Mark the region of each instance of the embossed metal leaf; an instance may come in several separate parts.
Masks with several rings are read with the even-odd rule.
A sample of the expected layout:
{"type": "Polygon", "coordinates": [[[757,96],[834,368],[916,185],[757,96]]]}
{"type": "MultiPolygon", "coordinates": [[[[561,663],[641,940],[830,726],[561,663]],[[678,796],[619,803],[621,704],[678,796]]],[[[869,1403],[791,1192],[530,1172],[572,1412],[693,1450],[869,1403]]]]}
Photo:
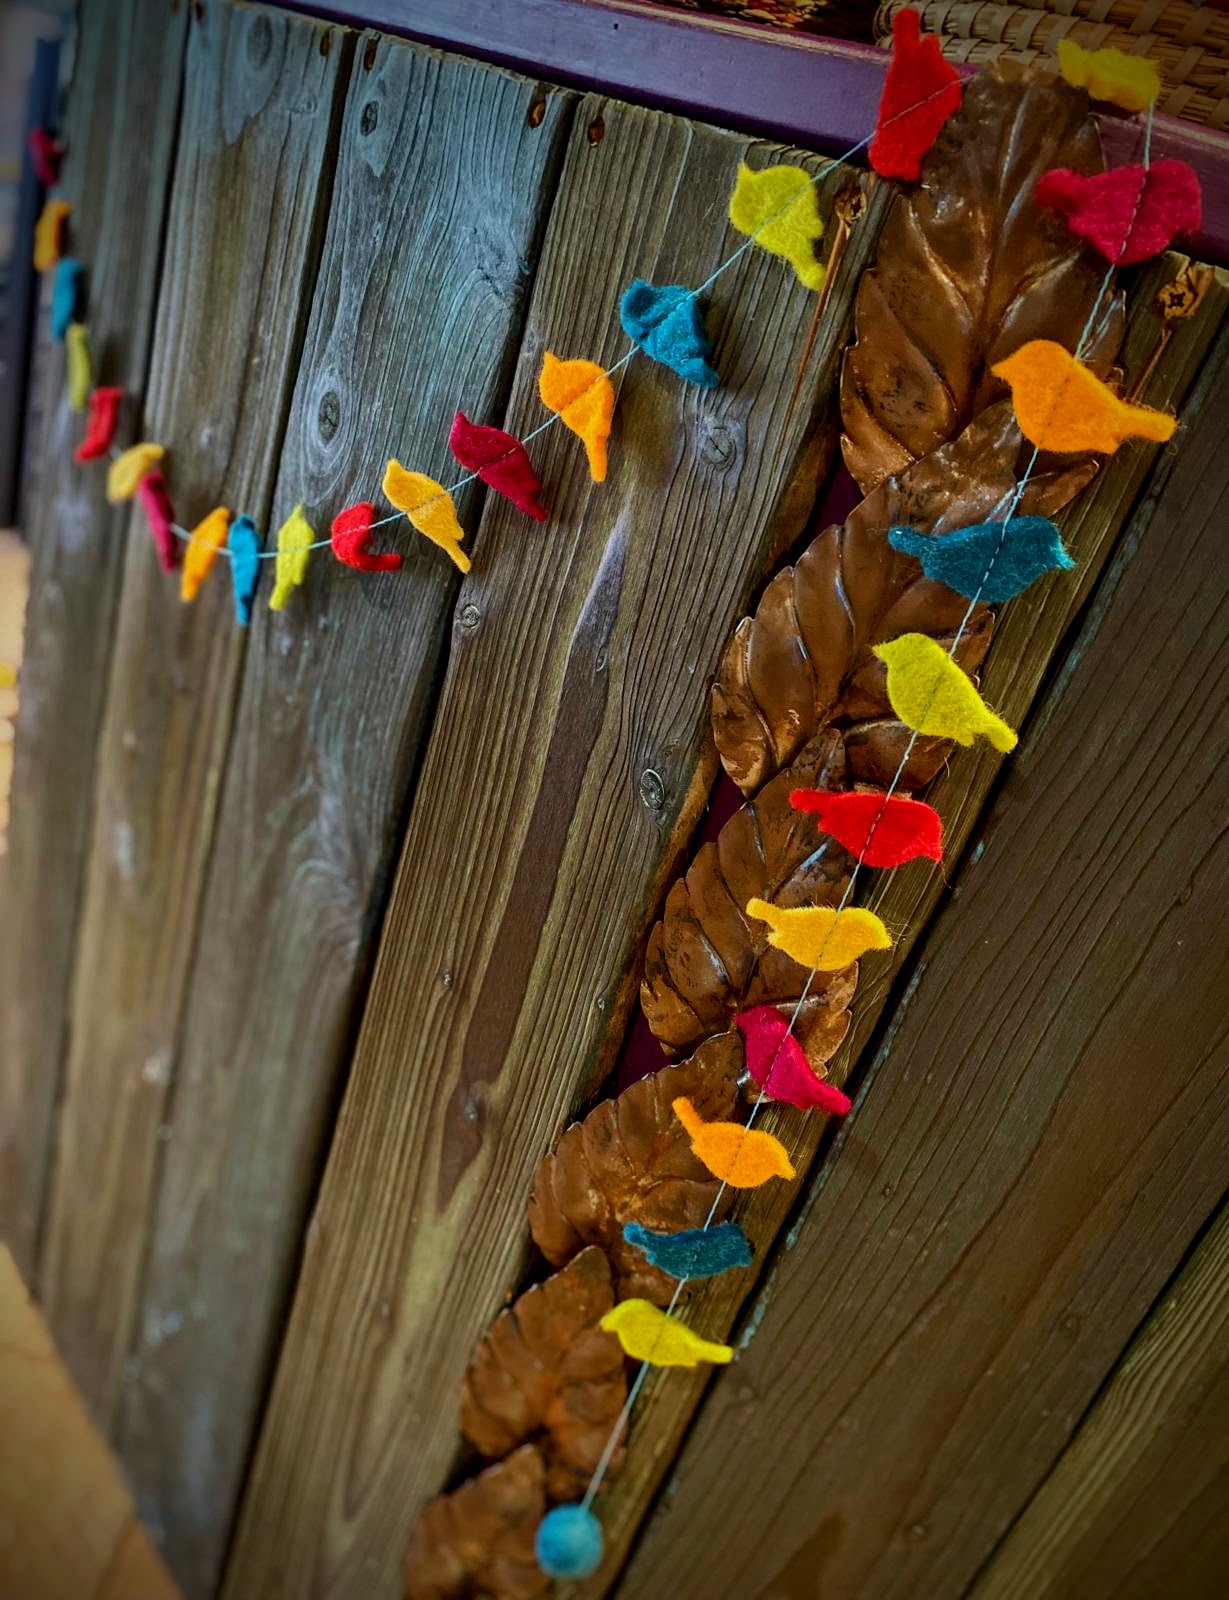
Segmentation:
{"type": "Polygon", "coordinates": [[[549,1581],[534,1557],[534,1536],[546,1509],[545,1470],[539,1450],[527,1444],[511,1456],[428,1505],[415,1522],[403,1568],[405,1600],[537,1600],[549,1590],[549,1581]]]}
{"type": "MultiPolygon", "coordinates": [[[[859,724],[891,718],[883,668],[870,647],[907,631],[926,632],[948,646],[964,618],[969,602],[942,584],[925,579],[917,562],[890,549],[887,530],[898,521],[938,534],[1005,512],[1017,482],[1014,466],[1021,440],[1007,399],[985,409],[961,435],[884,483],[856,507],[844,524],[828,528],[813,541],[794,566],[781,570],[768,585],[753,616],[742,619],[721,661],[712,691],[712,726],[724,768],[746,794],[757,790],[829,723],[840,725],[852,747],[859,724]]],[[[1096,467],[1087,461],[1031,477],[1019,511],[1052,514],[1088,481],[1096,467]]],[[[966,671],[975,672],[988,648],[992,623],[989,608],[978,605],[967,623],[955,658],[966,671]]],[[[919,742],[900,781],[913,789],[930,780],[949,748],[938,741],[919,742]]],[[[851,763],[854,777],[872,780],[877,774],[859,759],[851,763]]]]}
{"type": "MultiPolygon", "coordinates": [[[[1016,63],[993,63],[966,87],[961,108],[945,125],[923,167],[921,184],[897,197],[880,238],[875,267],[862,274],[855,302],[855,342],[845,353],[841,384],[844,460],[864,494],[962,431],[986,405],[1006,392],[988,368],[1030,339],[1051,338],[1074,350],[1096,301],[1105,266],[1073,236],[1060,216],[1037,205],[1032,196],[1037,178],[1054,166],[1086,173],[1103,170],[1100,136],[1084,95],[1057,79],[1028,76],[1016,63]]],[[[1088,357],[1103,372],[1120,344],[1125,319],[1121,299],[1108,300],[1088,357]]]]}
{"type": "Polygon", "coordinates": [[[566,1262],[587,1244],[599,1244],[611,1263],[618,1299],[639,1296],[667,1305],[676,1281],[654,1267],[622,1238],[623,1223],[636,1220],[648,1228],[668,1232],[702,1226],[718,1193],[719,1183],[691,1152],[689,1138],[670,1107],[675,1097],[688,1096],[707,1120],[728,1118],[737,1102],[737,1079],[743,1067],[741,1041],[727,1038],[708,1043],[685,1062],[665,1068],[634,1083],[615,1098],[601,1103],[581,1122],[568,1128],[538,1168],[528,1208],[533,1239],[552,1265],[566,1262]]]}
{"type": "MultiPolygon", "coordinates": [[[[842,788],[845,781],[844,749],[840,733],[825,730],[812,743],[788,772],[781,774],[727,821],[716,841],[703,845],[686,875],[671,888],[662,917],[649,936],[641,993],[642,1007],[654,1034],[667,1049],[682,1050],[732,1026],[735,1013],[759,1004],[797,998],[801,988],[797,963],[768,944],[769,926],[745,915],[746,904],[753,896],[786,906],[836,901],[847,879],[851,861],[842,848],[818,835],[812,817],[791,807],[788,796],[794,787],[842,788]]],[[[815,993],[843,1012],[848,996],[834,977],[815,993]]]]}
{"type": "MultiPolygon", "coordinates": [[[[608,1260],[599,1248],[589,1247],[540,1285],[530,1288],[500,1315],[472,1357],[462,1390],[461,1430],[484,1456],[501,1458],[526,1441],[536,1442],[546,1462],[546,1496],[552,1503],[574,1499],[584,1491],[624,1403],[627,1391],[625,1363],[619,1339],[597,1325],[615,1303],[608,1260]]],[[[617,1457],[609,1463],[608,1477],[618,1470],[617,1457]]]]}

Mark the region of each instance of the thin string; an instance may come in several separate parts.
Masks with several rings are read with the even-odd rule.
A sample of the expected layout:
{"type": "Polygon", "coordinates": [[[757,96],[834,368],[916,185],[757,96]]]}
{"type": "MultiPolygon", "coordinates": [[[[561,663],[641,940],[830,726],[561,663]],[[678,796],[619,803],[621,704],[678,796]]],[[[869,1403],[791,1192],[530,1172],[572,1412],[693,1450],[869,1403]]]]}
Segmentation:
{"type": "MultiPolygon", "coordinates": [[[[846,908],[877,831],[921,735],[919,728],[913,730],[837,905],[833,919],[785,1031],[774,1052],[729,1165],[733,1165],[766,1099],[779,1054],[791,1036],[813,985],[842,911],[846,908]]],[[[1145,177],[1117,257],[1108,267],[1100,283],[1090,311],[1075,346],[1073,362],[1085,354],[1116,267],[1130,243],[1150,168],[1153,106],[1148,106],[1145,127],[1144,158],[1145,177]]],[[[1034,472],[1041,447],[1035,446],[1012,496],[997,544],[946,654],[947,661],[952,662],[1006,540],[1007,529],[1034,472]]],[[[651,1366],[654,1349],[649,1349],[594,1470],[581,1504],[586,1511],[591,1507],[651,1366]]],[[[1065,376],[1053,398],[1046,426],[1052,421],[1072,379],[1074,367],[1065,376]]],[[[701,1231],[710,1229],[729,1183],[722,1179],[701,1231]]],[[[937,674],[934,687],[917,720],[923,724],[942,683],[937,674]]],[[[672,1314],[689,1279],[680,1278],[665,1314],[672,1314]]]]}

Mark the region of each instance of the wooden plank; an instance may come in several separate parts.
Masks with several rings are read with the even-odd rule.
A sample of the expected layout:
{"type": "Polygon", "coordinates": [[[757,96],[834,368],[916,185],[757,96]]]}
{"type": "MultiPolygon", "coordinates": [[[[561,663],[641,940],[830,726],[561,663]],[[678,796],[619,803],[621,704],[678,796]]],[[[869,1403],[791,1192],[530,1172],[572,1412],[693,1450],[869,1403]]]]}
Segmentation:
{"type": "MultiPolygon", "coordinates": [[[[32,1281],[44,1208],[62,1058],[80,889],[88,840],[95,748],[105,693],[121,564],[124,514],[105,505],[97,469],[84,470],[71,460],[81,427],[64,394],[63,348],[49,339],[44,317],[39,362],[42,426],[29,451],[26,503],[33,567],[17,737],[9,854],[0,865],[0,1018],[0,1234],[10,1243],[22,1273],[32,1281]]],[[[140,397],[146,378],[179,96],[187,8],[174,11],[161,0],[86,0],[81,9],[75,68],[64,124],[63,194],[72,206],[71,247],[89,266],[87,319],[97,380],[140,397]]]]}
{"type": "MultiPolygon", "coordinates": [[[[882,212],[876,200],[866,232],[857,232],[793,422],[785,428],[790,385],[775,381],[798,361],[815,303],[779,261],[748,250],[710,292],[721,389],[700,392],[642,358],[623,370],[609,482],[592,489],[578,444],[559,427],[536,445],[554,515],[539,529],[494,500],[485,507],[474,574],[463,584],[448,673],[389,911],[369,999],[225,1592],[231,1596],[363,1598],[392,1591],[411,1520],[454,1461],[460,1378],[473,1344],[520,1273],[526,1245],[525,1203],[533,1167],[620,1042],[648,917],[704,802],[711,777],[703,688],[728,625],[768,559],[802,530],[834,433],[811,425],[818,400],[832,392],[836,352],[848,329],[849,295],[882,212]]],[[[535,386],[543,349],[610,362],[625,350],[614,307],[628,280],[701,283],[736,245],[725,224],[724,201],[740,156],[765,166],[778,151],[611,102],[579,106],[510,404],[508,425],[519,435],[541,422],[535,386]]],[[[849,180],[830,174],[821,205],[849,180]]]]}
{"type": "MultiPolygon", "coordinates": [[[[120,1430],[125,1462],[193,1593],[212,1593],[250,1449],[326,1141],[425,729],[460,574],[407,528],[401,574],[363,576],[318,553],[305,587],[279,616],[262,608],[251,630],[177,1063],[171,1137],[165,1151],[134,1354],[125,1380],[120,1430]]],[[[478,418],[502,414],[573,99],[484,67],[374,37],[357,43],[342,125],[333,207],[278,478],[274,524],[301,499],[314,524],[325,529],[343,505],[377,493],[383,462],[394,454],[449,482],[461,476],[446,447],[454,407],[478,418]]],[[[478,522],[474,487],[457,497],[460,515],[478,522]]]]}
{"type": "Polygon", "coordinates": [[[1188,1600],[1221,1600],[1229,1567],[1229,1210],[1225,1207],[1128,1350],[1072,1442],[974,1586],[969,1600],[1035,1600],[1077,1594],[1084,1600],[1152,1600],[1167,1593],[1188,1600]]]}
{"type": "MultiPolygon", "coordinates": [[[[185,606],[157,565],[138,510],[129,521],[114,659],[99,747],[97,799],[71,1014],[71,1037],[42,1283],[54,1335],[95,1416],[110,1426],[132,1326],[183,999],[243,643],[234,621],[228,570],[222,563],[194,606],[185,606]]],[[[344,37],[338,30],[216,1],[192,13],[182,120],[147,406],[148,432],[169,447],[169,479],[181,519],[190,525],[222,499],[263,524],[270,510],[277,456],[311,286],[332,142],[331,115],[344,37]]]]}
{"type": "MultiPolygon", "coordinates": [[[[1061,517],[1064,540],[1077,559],[1079,572],[1036,586],[1000,614],[986,679],[988,699],[1017,726],[1028,713],[1054,652],[1083,607],[1155,459],[1155,451],[1126,450],[1104,465],[1097,479],[1061,517]]],[[[617,1483],[602,1498],[607,1555],[601,1570],[577,1593],[600,1594],[612,1583],[688,1429],[707,1386],[707,1370],[677,1371],[645,1385],[634,1425],[638,1441],[617,1483]]],[[[1209,287],[1198,316],[1174,325],[1167,343],[1153,310],[1156,291],[1184,266],[1184,258],[1172,256],[1154,265],[1136,285],[1122,360],[1126,372],[1138,381],[1155,355],[1158,359],[1144,391],[1150,404],[1178,408],[1207,355],[1229,300],[1229,281],[1217,277],[1209,287]]],[[[894,975],[899,974],[945,891],[942,875],[921,864],[870,879],[865,900],[895,933],[892,955],[863,966],[849,1038],[827,1070],[839,1084],[851,1073],[878,1026],[894,975]]],[[[959,860],[1002,765],[1002,757],[985,745],[958,755],[928,793],[943,817],[947,859],[959,860]]],[[[727,1337],[756,1289],[753,1278],[729,1273],[689,1292],[689,1316],[712,1337],[727,1337]]],[[[786,1224],[799,1194],[794,1185],[768,1185],[740,1201],[740,1215],[762,1261],[786,1224]]],[[[826,1124],[768,1108],[759,1123],[787,1139],[796,1168],[805,1175],[817,1156],[826,1124]]]]}
{"type": "MultiPolygon", "coordinates": [[[[738,1364],[720,1375],[676,1465],[670,1497],[655,1512],[619,1587],[626,1594],[789,1591],[804,1582],[850,1597],[959,1596],[1049,1468],[1126,1342],[1229,1183],[1223,961],[1210,934],[1229,887],[1229,842],[1200,798],[1223,787],[1226,757],[1216,731],[1227,700],[1222,504],[1229,482],[1221,421],[1229,395],[1226,334],[1188,400],[1181,445],[1165,456],[1061,674],[1034,714],[986,828],[926,946],[855,1111],[803,1209],[745,1328],[738,1364]]],[[[988,682],[992,702],[1004,683],[992,651],[988,682]]]]}

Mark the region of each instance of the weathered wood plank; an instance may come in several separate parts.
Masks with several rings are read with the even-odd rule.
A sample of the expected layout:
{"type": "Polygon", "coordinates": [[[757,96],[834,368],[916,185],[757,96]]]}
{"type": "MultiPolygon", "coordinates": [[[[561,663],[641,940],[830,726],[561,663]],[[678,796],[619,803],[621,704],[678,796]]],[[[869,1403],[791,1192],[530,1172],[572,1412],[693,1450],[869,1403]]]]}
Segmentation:
{"type": "MultiPolygon", "coordinates": [[[[1229,1106],[1222,959],[1209,935],[1229,887],[1229,843],[1200,797],[1223,791],[1226,757],[1219,739],[1229,686],[1221,505],[1229,484],[1221,419],[1229,399],[1228,337],[1221,337],[1189,402],[1180,446],[1164,458],[1061,675],[1039,705],[980,842],[935,928],[861,1100],[759,1296],[737,1365],[721,1374],[677,1464],[670,1499],[656,1511],[620,1585],[625,1594],[788,1592],[804,1582],[844,1596],[959,1596],[1058,1455],[1072,1427],[1229,1182],[1229,1106]]],[[[989,694],[1004,697],[991,655],[989,694]]]]}
{"type": "Polygon", "coordinates": [[[1229,1210],[1224,1209],[1127,1352],[1074,1439],[971,1591],[971,1600],[1040,1600],[1078,1594],[1082,1600],[1152,1600],[1167,1593],[1188,1600],[1221,1600],[1229,1571],[1229,1210]]]}
{"type": "MultiPolygon", "coordinates": [[[[43,1293],[56,1339],[95,1416],[110,1426],[132,1325],[180,1018],[243,642],[234,620],[228,570],[222,562],[195,604],[187,607],[159,569],[138,511],[130,518],[112,673],[99,745],[97,797],[71,1012],[71,1037],[43,1272],[43,1293]]],[[[263,524],[270,509],[277,455],[313,276],[322,194],[326,202],[331,115],[344,36],[339,30],[216,1],[192,13],[182,120],[146,412],[148,431],[170,450],[169,479],[181,518],[189,525],[222,499],[263,524]]]]}
{"type": "MultiPolygon", "coordinates": [[[[64,392],[63,347],[50,339],[43,319],[39,355],[40,429],[28,452],[27,522],[33,565],[16,744],[9,851],[0,870],[0,1169],[0,1234],[10,1243],[22,1273],[32,1281],[50,1168],[54,1115],[63,1051],[80,888],[88,839],[95,749],[106,686],[122,555],[123,513],[105,505],[98,468],[82,469],[71,458],[81,429],[64,392]]],[[[146,378],[179,96],[187,8],[172,9],[162,0],[86,0],[81,9],[74,74],[66,106],[62,192],[71,205],[71,250],[89,265],[87,321],[97,382],[120,385],[139,400],[146,378]]]]}
{"type": "MultiPolygon", "coordinates": [[[[428,715],[459,573],[405,526],[394,534],[408,561],[399,575],[361,575],[319,552],[304,587],[280,615],[261,610],[251,630],[176,1068],[173,1121],[163,1163],[133,1360],[126,1376],[120,1432],[125,1460],[146,1506],[153,1506],[191,1592],[211,1593],[233,1517],[333,1110],[428,715]]],[[[298,502],[323,530],[344,505],[377,494],[383,462],[393,454],[449,482],[461,475],[446,446],[455,406],[478,418],[502,414],[573,98],[456,58],[373,38],[357,42],[341,130],[332,212],[279,473],[274,525],[298,502]]],[[[478,521],[474,488],[457,496],[460,515],[478,521]]]]}
{"type": "MultiPolygon", "coordinates": [[[[790,386],[770,380],[798,360],[815,303],[780,262],[748,250],[712,290],[710,319],[724,386],[705,394],[640,358],[623,371],[609,482],[593,490],[577,442],[559,428],[536,446],[554,516],[539,529],[490,500],[482,520],[475,571],[462,587],[453,652],[382,940],[371,993],[225,1592],[234,1597],[391,1594],[409,1525],[455,1459],[460,1378],[472,1346],[519,1275],[527,1238],[525,1203],[533,1167],[619,1043],[645,925],[711,782],[703,687],[729,623],[768,559],[801,530],[833,432],[811,426],[817,402],[831,391],[836,351],[847,332],[849,293],[882,210],[876,201],[868,230],[856,238],[793,421],[785,427],[790,386]]],[[[591,99],[579,107],[509,409],[510,429],[522,434],[542,420],[535,385],[543,349],[610,362],[625,349],[614,306],[630,278],[701,283],[734,246],[723,210],[739,157],[766,165],[778,152],[714,131],[591,99]]],[[[825,207],[847,175],[825,179],[825,207]]]]}
{"type": "MultiPolygon", "coordinates": [[[[988,700],[1017,726],[1029,710],[1053,653],[1085,601],[1155,460],[1155,452],[1130,450],[1107,463],[1093,484],[1061,518],[1065,541],[1079,562],[1079,571],[1035,586],[999,614],[986,680],[988,700]]],[[[702,1370],[674,1372],[646,1383],[634,1425],[639,1443],[601,1503],[608,1555],[602,1567],[577,1593],[602,1594],[611,1584],[688,1428],[709,1378],[702,1370]]],[[[843,1082],[864,1050],[884,1009],[893,976],[900,970],[945,891],[943,876],[921,862],[891,874],[872,876],[865,902],[882,916],[897,938],[891,955],[863,963],[849,1039],[827,1069],[835,1082],[843,1082]]],[[[1144,390],[1150,403],[1178,408],[1207,354],[1229,299],[1229,283],[1219,278],[1211,284],[1198,316],[1175,326],[1144,390]]],[[[958,860],[1003,761],[987,746],[959,753],[928,794],[943,817],[948,860],[958,860]]],[[[1152,308],[1156,290],[1181,268],[1184,260],[1173,255],[1157,265],[1136,285],[1122,361],[1129,375],[1139,379],[1157,351],[1161,330],[1152,308]]],[[[730,1273],[691,1291],[688,1314],[711,1337],[727,1337],[756,1287],[753,1277],[730,1273]]],[[[740,1215],[763,1260],[797,1200],[795,1185],[768,1185],[740,1201],[740,1215]]],[[[820,1119],[807,1119],[800,1128],[796,1114],[767,1107],[759,1123],[787,1140],[798,1171],[808,1171],[826,1131],[820,1119]]]]}

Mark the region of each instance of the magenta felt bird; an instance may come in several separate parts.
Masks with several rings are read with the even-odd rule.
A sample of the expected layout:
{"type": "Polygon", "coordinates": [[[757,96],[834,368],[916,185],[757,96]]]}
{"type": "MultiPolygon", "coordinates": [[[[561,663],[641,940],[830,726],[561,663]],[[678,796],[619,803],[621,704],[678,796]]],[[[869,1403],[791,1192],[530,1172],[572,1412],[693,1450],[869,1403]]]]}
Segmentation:
{"type": "Polygon", "coordinates": [[[1197,232],[1201,223],[1201,195],[1197,176],[1185,162],[1163,159],[1146,168],[1137,164],[1086,176],[1067,169],[1053,169],[1038,179],[1034,196],[1041,205],[1064,213],[1070,231],[1091,245],[1109,262],[1126,266],[1162,253],[1177,235],[1197,232]]]}

